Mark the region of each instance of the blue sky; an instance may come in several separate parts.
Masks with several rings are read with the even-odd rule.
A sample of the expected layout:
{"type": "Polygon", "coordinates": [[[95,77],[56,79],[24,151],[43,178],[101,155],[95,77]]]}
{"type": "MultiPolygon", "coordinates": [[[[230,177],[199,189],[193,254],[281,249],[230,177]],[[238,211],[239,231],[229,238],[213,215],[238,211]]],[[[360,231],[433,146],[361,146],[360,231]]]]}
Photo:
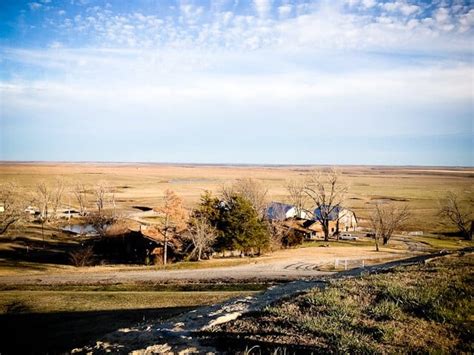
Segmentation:
{"type": "Polygon", "coordinates": [[[0,160],[187,162],[202,163],[451,165],[474,166],[474,7],[470,1],[348,0],[301,0],[127,1],[59,0],[17,1],[0,0],[0,160]]]}

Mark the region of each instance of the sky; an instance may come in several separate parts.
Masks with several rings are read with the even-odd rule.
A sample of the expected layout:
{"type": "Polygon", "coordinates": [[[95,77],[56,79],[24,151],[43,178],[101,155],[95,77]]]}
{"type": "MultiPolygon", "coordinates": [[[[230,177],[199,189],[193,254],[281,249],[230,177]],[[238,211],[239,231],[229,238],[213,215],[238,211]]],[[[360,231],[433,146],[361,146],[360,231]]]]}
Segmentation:
{"type": "Polygon", "coordinates": [[[331,164],[474,166],[474,5],[472,1],[356,0],[214,0],[204,1],[154,0],[116,1],[70,0],[0,0],[0,160],[151,162],[253,164],[331,164]]]}

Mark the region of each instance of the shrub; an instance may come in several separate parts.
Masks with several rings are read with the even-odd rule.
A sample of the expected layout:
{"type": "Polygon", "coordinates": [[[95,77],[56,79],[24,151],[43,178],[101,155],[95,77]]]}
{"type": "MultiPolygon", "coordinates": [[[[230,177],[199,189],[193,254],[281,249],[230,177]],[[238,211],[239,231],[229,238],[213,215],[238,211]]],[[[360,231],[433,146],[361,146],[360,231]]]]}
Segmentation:
{"type": "Polygon", "coordinates": [[[303,243],[304,237],[301,233],[298,233],[293,230],[289,230],[281,239],[281,243],[283,247],[291,247],[295,246],[300,245],[303,243]]]}
{"type": "Polygon", "coordinates": [[[69,253],[69,257],[72,264],[77,267],[82,267],[92,265],[94,262],[94,255],[93,248],[92,246],[89,246],[82,248],[69,253]]]}

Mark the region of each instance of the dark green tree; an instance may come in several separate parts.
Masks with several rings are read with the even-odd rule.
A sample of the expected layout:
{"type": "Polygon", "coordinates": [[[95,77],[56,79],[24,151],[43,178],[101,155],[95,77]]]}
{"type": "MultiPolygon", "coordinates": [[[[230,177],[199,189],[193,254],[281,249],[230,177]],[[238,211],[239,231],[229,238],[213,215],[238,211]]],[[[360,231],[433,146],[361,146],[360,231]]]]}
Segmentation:
{"type": "Polygon", "coordinates": [[[264,221],[259,217],[258,213],[253,206],[251,202],[242,196],[237,194],[231,196],[228,201],[224,201],[221,205],[221,227],[222,232],[219,246],[229,249],[239,250],[244,254],[248,254],[251,252],[259,252],[269,246],[269,236],[268,229],[264,221]]]}
{"type": "Polygon", "coordinates": [[[207,219],[208,223],[216,229],[217,237],[213,249],[217,251],[230,250],[238,250],[245,254],[260,252],[268,247],[270,242],[270,238],[267,225],[258,214],[251,202],[240,194],[233,194],[229,196],[224,200],[214,197],[208,191],[201,196],[201,204],[194,214],[198,217],[207,219]]]}

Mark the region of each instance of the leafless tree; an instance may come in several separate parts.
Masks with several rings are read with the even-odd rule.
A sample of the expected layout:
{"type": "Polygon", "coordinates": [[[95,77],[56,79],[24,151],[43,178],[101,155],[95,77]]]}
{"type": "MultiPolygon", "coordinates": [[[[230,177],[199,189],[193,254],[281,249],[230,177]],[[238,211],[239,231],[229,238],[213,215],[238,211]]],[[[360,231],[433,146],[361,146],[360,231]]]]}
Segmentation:
{"type": "Polygon", "coordinates": [[[79,211],[80,215],[84,216],[86,212],[87,198],[87,193],[88,189],[86,185],[82,183],[78,183],[72,188],[72,192],[77,201],[79,205],[79,211]]]}
{"type": "Polygon", "coordinates": [[[215,228],[210,225],[206,219],[202,217],[192,219],[190,230],[188,236],[191,241],[194,248],[189,256],[195,256],[198,261],[201,260],[203,252],[211,250],[211,247],[217,238],[217,234],[215,228]]]}
{"type": "Polygon", "coordinates": [[[296,216],[301,217],[302,216],[307,204],[308,200],[308,196],[305,191],[306,183],[302,180],[288,180],[286,186],[287,190],[290,204],[294,206],[296,211],[296,216]]]}
{"type": "Polygon", "coordinates": [[[230,200],[232,196],[236,194],[240,195],[250,201],[252,205],[261,218],[264,215],[267,203],[266,199],[268,190],[262,183],[254,179],[250,178],[242,178],[237,180],[234,184],[229,187],[225,185],[222,190],[222,194],[225,201],[230,200]]]}
{"type": "Polygon", "coordinates": [[[40,211],[40,216],[41,220],[47,221],[53,219],[56,215],[57,211],[61,204],[62,197],[65,189],[65,184],[63,180],[57,179],[53,185],[49,185],[44,182],[39,182],[36,186],[36,191],[34,201],[39,205],[40,211]]]}
{"type": "Polygon", "coordinates": [[[171,235],[181,229],[185,228],[188,216],[186,211],[182,205],[182,200],[175,192],[170,190],[166,190],[164,198],[164,205],[156,210],[163,214],[163,220],[158,227],[159,232],[163,235],[164,239],[163,248],[163,264],[167,264],[168,252],[167,254],[168,246],[168,240],[171,235]]]}
{"type": "Polygon", "coordinates": [[[456,227],[465,240],[472,240],[474,229],[474,207],[474,201],[463,201],[459,195],[453,192],[448,192],[443,200],[440,201],[439,216],[447,223],[456,227]]]}
{"type": "Polygon", "coordinates": [[[40,216],[41,220],[46,221],[49,217],[49,211],[51,203],[52,197],[52,192],[49,186],[44,182],[39,182],[36,186],[35,197],[34,199],[38,206],[40,210],[40,216]]]}
{"type": "Polygon", "coordinates": [[[102,211],[101,214],[97,211],[87,215],[86,220],[88,224],[92,226],[100,237],[104,237],[108,235],[110,229],[117,223],[118,219],[110,213],[102,211]]]}
{"type": "Polygon", "coordinates": [[[287,233],[288,229],[288,228],[283,225],[281,221],[282,220],[270,220],[272,221],[268,221],[268,228],[270,235],[270,245],[271,251],[277,250],[282,248],[282,243],[283,239],[287,233]]]}
{"type": "Polygon", "coordinates": [[[327,172],[315,170],[311,172],[308,176],[305,182],[304,192],[308,198],[315,206],[318,212],[313,214],[314,219],[321,223],[324,234],[325,241],[329,241],[329,235],[330,231],[329,227],[329,223],[334,217],[338,218],[339,212],[343,205],[348,188],[346,184],[341,181],[340,175],[335,169],[331,169],[327,172]]]}
{"type": "Polygon", "coordinates": [[[24,210],[26,206],[22,201],[20,196],[21,196],[18,185],[12,182],[0,184],[0,235],[5,233],[10,227],[21,222],[25,214],[24,210]]]}
{"type": "Polygon", "coordinates": [[[395,230],[399,229],[406,221],[409,217],[410,213],[407,205],[403,205],[399,206],[392,203],[376,203],[373,211],[370,216],[370,222],[375,234],[374,237],[376,249],[379,252],[379,242],[381,238],[384,246],[387,244],[395,230]]]}
{"type": "Polygon", "coordinates": [[[62,199],[65,189],[65,184],[64,180],[60,179],[56,179],[56,180],[52,189],[51,190],[51,210],[52,208],[51,218],[53,218],[56,216],[58,208],[60,207],[62,199]]]}
{"type": "Polygon", "coordinates": [[[100,181],[94,186],[93,193],[98,212],[99,215],[102,214],[103,209],[104,209],[109,198],[110,189],[108,183],[105,181],[100,181]]]}

